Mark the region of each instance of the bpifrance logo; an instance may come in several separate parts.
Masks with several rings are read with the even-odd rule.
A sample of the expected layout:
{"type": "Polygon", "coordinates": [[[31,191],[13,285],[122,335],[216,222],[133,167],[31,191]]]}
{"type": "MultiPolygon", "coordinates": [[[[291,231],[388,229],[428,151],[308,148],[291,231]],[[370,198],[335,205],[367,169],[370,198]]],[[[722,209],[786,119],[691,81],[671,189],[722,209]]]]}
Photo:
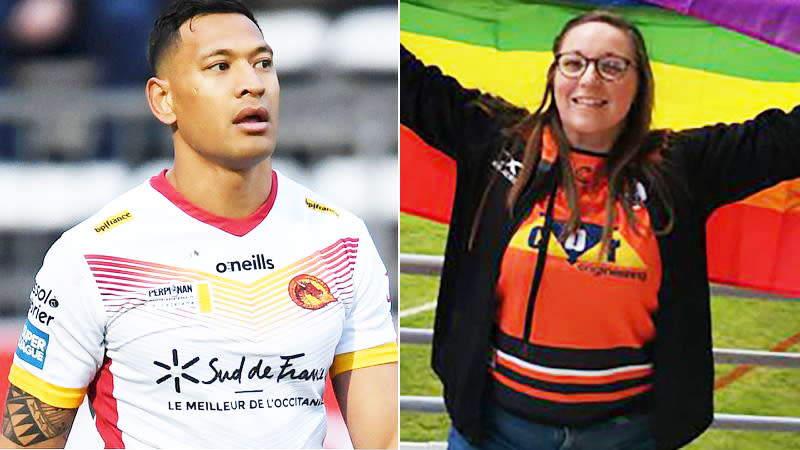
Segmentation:
{"type": "Polygon", "coordinates": [[[49,335],[45,332],[38,329],[28,321],[26,321],[19,339],[16,354],[19,358],[35,367],[42,369],[45,361],[47,348],[49,341],[49,335]]]}
{"type": "Polygon", "coordinates": [[[95,225],[94,229],[98,234],[103,233],[119,225],[124,222],[132,219],[133,217],[131,213],[127,209],[123,211],[113,215],[107,218],[102,222],[95,225]]]}
{"type": "Polygon", "coordinates": [[[311,275],[302,274],[293,278],[289,284],[288,291],[291,298],[297,305],[307,309],[316,310],[336,301],[327,285],[321,280],[311,275]]]}
{"type": "Polygon", "coordinates": [[[321,212],[325,212],[334,214],[338,217],[339,215],[337,211],[331,208],[308,198],[306,198],[305,201],[307,207],[314,210],[321,212]]]}

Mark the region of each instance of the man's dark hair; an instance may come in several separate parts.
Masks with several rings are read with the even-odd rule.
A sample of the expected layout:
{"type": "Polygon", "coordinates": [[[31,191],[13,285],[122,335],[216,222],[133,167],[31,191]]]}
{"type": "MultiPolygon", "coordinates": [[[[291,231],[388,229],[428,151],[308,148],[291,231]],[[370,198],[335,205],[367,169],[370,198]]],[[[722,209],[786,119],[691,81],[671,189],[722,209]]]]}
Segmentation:
{"type": "Polygon", "coordinates": [[[250,9],[238,0],[175,0],[161,15],[155,22],[149,38],[149,43],[147,57],[151,70],[155,74],[158,63],[167,48],[180,38],[179,29],[184,22],[198,16],[216,13],[235,13],[244,15],[249,19],[261,30],[259,25],[250,9]]]}

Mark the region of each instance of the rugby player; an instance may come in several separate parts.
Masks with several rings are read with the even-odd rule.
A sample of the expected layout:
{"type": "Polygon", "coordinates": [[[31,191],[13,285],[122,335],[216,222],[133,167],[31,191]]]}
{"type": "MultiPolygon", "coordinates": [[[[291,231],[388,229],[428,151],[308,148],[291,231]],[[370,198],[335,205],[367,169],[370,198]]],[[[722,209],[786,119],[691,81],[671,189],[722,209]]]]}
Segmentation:
{"type": "Polygon", "coordinates": [[[15,353],[0,440],[3,447],[64,447],[78,407],[87,394],[95,412],[97,428],[107,448],[142,447],[321,447],[325,433],[324,384],[329,374],[354,446],[380,448],[397,446],[397,345],[388,300],[388,276],[362,220],[271,169],[279,122],[279,88],[273,54],[250,10],[235,0],[178,0],[155,22],[148,53],[155,75],[147,81],[146,94],[153,116],[172,129],[175,157],[173,166],[113,201],[96,214],[65,233],[48,252],[31,293],[31,308],[15,353]]]}

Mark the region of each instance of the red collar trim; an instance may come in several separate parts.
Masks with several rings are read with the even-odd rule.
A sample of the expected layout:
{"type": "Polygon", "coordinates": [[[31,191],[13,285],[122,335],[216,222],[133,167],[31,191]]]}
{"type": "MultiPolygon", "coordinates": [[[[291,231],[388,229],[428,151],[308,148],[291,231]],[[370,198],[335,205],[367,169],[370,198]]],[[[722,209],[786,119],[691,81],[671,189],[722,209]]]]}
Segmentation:
{"type": "Polygon", "coordinates": [[[190,216],[202,222],[239,237],[243,236],[255,228],[266,218],[274,204],[277,193],[278,185],[276,172],[273,170],[271,174],[271,190],[265,202],[255,211],[247,217],[239,218],[230,218],[219,216],[195,206],[171,185],[166,178],[167,169],[150,179],[151,186],[177,207],[190,216]]]}

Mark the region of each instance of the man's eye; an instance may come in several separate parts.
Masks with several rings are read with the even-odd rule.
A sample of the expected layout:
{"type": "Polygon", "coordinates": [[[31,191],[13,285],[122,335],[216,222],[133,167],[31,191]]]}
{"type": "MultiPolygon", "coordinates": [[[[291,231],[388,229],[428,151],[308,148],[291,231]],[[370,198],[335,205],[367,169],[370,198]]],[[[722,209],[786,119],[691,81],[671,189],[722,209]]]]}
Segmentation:
{"type": "Polygon", "coordinates": [[[224,71],[230,68],[229,64],[225,62],[221,62],[215,64],[210,67],[211,70],[218,71],[224,71]]]}
{"type": "Polygon", "coordinates": [[[256,63],[256,67],[264,69],[268,69],[272,67],[273,63],[271,59],[266,59],[264,60],[259,61],[256,63]]]}

